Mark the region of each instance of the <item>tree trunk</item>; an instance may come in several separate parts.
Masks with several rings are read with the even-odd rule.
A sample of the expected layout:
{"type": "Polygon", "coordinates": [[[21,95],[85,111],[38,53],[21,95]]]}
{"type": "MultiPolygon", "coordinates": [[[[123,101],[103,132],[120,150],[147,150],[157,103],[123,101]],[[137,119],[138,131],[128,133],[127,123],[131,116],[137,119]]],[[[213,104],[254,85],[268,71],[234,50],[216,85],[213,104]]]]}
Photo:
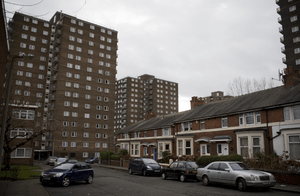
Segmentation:
{"type": "Polygon", "coordinates": [[[11,156],[10,158],[10,153],[5,152],[4,155],[4,160],[5,170],[9,170],[10,168],[10,162],[11,156]]]}

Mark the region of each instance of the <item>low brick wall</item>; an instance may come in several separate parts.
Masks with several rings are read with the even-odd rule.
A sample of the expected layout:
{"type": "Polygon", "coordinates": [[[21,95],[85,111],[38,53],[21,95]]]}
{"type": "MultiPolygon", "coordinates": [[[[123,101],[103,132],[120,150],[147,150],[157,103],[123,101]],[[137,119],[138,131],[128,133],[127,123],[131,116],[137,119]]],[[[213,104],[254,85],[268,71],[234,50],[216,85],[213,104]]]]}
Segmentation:
{"type": "Polygon", "coordinates": [[[124,160],[123,163],[123,167],[124,167],[128,168],[129,166],[129,160],[124,160]]]}
{"type": "Polygon", "coordinates": [[[115,160],[111,160],[110,163],[110,165],[115,166],[120,166],[120,161],[115,160]]]}
{"type": "Polygon", "coordinates": [[[273,174],[275,178],[277,183],[291,184],[300,186],[300,174],[291,173],[280,171],[265,171],[273,174]]]}

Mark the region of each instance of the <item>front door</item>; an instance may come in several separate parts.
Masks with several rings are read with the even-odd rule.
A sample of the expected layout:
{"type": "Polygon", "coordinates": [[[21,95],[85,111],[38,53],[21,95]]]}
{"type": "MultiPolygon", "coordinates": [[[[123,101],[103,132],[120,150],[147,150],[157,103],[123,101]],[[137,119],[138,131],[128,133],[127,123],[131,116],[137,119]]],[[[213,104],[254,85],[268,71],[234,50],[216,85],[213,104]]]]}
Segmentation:
{"type": "Polygon", "coordinates": [[[228,144],[226,143],[222,144],[218,144],[217,149],[218,156],[219,155],[229,155],[229,151],[228,144]]]}

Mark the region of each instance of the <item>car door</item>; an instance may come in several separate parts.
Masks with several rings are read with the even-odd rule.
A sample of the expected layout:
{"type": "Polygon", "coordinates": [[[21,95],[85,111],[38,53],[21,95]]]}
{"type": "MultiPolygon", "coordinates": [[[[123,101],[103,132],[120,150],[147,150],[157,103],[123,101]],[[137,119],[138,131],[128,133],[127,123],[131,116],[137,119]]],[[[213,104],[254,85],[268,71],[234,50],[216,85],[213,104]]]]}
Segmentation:
{"type": "Polygon", "coordinates": [[[207,175],[210,181],[213,182],[217,182],[217,175],[219,164],[220,163],[214,163],[210,165],[207,170],[207,175]]]}
{"type": "Polygon", "coordinates": [[[79,164],[75,164],[72,169],[72,172],[70,174],[71,181],[77,181],[80,177],[80,165],[79,164]]]}
{"type": "Polygon", "coordinates": [[[130,166],[130,167],[132,171],[132,172],[136,172],[136,162],[138,161],[135,160],[131,161],[130,166]]]}
{"type": "Polygon", "coordinates": [[[143,166],[144,164],[142,160],[138,160],[136,165],[136,169],[138,173],[142,173],[143,169],[143,166]]]}
{"type": "Polygon", "coordinates": [[[166,168],[166,173],[168,177],[173,177],[174,179],[175,175],[175,174],[178,162],[173,162],[170,166],[166,168]]]}
{"type": "Polygon", "coordinates": [[[228,184],[232,184],[233,176],[232,171],[231,173],[230,168],[227,163],[220,163],[219,168],[218,174],[218,178],[221,183],[228,184]]]}
{"type": "Polygon", "coordinates": [[[81,164],[81,167],[79,171],[81,171],[79,173],[78,180],[86,180],[88,177],[88,173],[89,175],[88,169],[89,169],[86,163],[81,164]]]}
{"type": "Polygon", "coordinates": [[[183,170],[184,172],[186,165],[185,167],[185,162],[178,162],[177,166],[175,170],[174,174],[176,178],[179,178],[182,173],[183,170]]]}

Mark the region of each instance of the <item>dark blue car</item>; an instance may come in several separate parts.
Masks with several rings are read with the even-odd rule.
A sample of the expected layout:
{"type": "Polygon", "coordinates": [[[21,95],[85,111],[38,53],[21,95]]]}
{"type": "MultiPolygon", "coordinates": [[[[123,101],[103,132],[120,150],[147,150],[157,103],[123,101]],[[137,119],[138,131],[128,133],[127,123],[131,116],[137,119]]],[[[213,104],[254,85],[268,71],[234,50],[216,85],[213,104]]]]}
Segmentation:
{"type": "Polygon", "coordinates": [[[143,174],[141,175],[146,176],[147,174],[151,175],[152,174],[160,175],[161,174],[162,166],[161,166],[154,160],[150,158],[137,158],[133,160],[132,160],[129,165],[128,170],[129,174],[138,173],[143,174]]]}
{"type": "Polygon", "coordinates": [[[66,187],[72,182],[75,181],[86,181],[86,183],[90,184],[92,183],[94,174],[93,169],[89,164],[79,162],[77,163],[63,163],[49,170],[45,171],[41,173],[40,180],[43,184],[52,183],[59,183],[66,187]]]}

